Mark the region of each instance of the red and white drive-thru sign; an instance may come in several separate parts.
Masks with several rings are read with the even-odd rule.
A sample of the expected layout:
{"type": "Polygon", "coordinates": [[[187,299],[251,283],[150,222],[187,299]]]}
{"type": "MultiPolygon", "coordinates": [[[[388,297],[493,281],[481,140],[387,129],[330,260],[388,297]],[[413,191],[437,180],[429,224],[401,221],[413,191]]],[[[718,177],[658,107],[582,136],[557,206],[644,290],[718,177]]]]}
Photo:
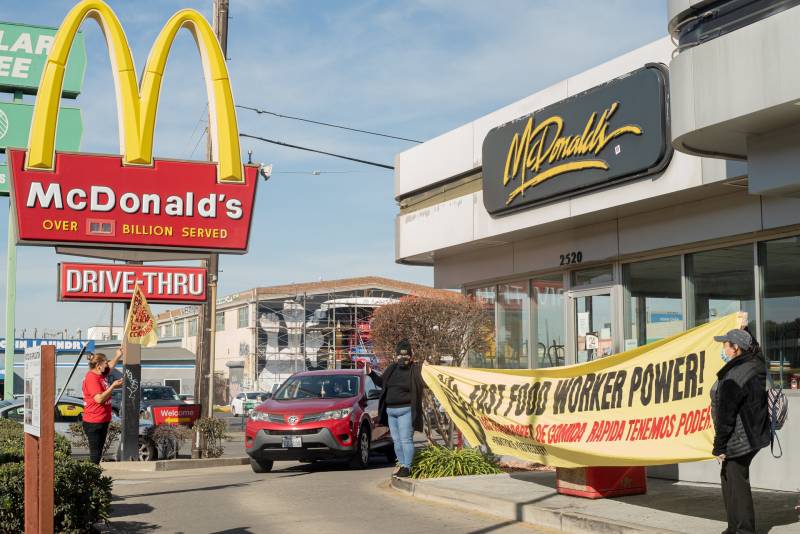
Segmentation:
{"type": "Polygon", "coordinates": [[[25,170],[25,150],[8,149],[9,165],[13,177],[12,204],[17,214],[19,244],[30,244],[201,251],[243,253],[247,250],[257,177],[257,166],[244,165],[244,183],[218,182],[216,163],[177,161],[155,159],[152,166],[124,166],[120,157],[56,152],[55,171],[25,170]]]}
{"type": "Polygon", "coordinates": [[[136,284],[141,286],[147,300],[156,303],[176,303],[201,302],[206,300],[207,272],[205,268],[185,267],[169,267],[154,265],[59,263],[58,297],[60,301],[130,302],[136,284]]]}

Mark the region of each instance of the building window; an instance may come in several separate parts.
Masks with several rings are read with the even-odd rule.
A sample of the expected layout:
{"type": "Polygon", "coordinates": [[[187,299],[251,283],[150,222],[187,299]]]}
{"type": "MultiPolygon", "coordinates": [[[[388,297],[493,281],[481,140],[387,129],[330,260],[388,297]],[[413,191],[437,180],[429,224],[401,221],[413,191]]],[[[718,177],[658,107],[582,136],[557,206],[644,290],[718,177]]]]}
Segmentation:
{"type": "Polygon", "coordinates": [[[528,354],[530,313],[529,308],[528,281],[521,281],[508,284],[501,284],[498,288],[497,321],[497,368],[529,368],[528,354]]]}
{"type": "Polygon", "coordinates": [[[174,323],[175,327],[175,336],[178,337],[182,338],[184,335],[184,322],[185,321],[181,320],[174,323]]]}
{"type": "Polygon", "coordinates": [[[244,306],[237,309],[237,328],[245,328],[249,326],[248,315],[248,306],[244,306]]]}
{"type": "Polygon", "coordinates": [[[690,314],[688,326],[697,326],[738,311],[748,312],[749,328],[755,333],[754,270],[753,246],[749,244],[735,247],[718,249],[686,255],[686,271],[690,286],[694,289],[689,292],[689,300],[687,308],[690,314]]]}
{"type": "Polygon", "coordinates": [[[770,371],[776,383],[782,382],[783,387],[789,387],[793,374],[796,382],[800,382],[800,283],[798,279],[798,265],[800,265],[800,236],[759,243],[763,277],[763,347],[770,371]]]}
{"type": "Polygon", "coordinates": [[[216,314],[216,331],[223,331],[225,327],[225,312],[221,312],[216,314]]]}
{"type": "Polygon", "coordinates": [[[591,286],[600,285],[607,285],[613,283],[613,275],[612,266],[608,265],[604,266],[594,267],[572,272],[572,281],[573,287],[591,286]]]}
{"type": "Polygon", "coordinates": [[[188,320],[188,337],[192,337],[197,336],[198,319],[197,318],[193,318],[188,320]]]}
{"type": "Polygon", "coordinates": [[[681,256],[669,257],[623,265],[623,280],[625,295],[623,303],[624,311],[624,351],[682,332],[684,328],[683,317],[681,256]]]}
{"type": "Polygon", "coordinates": [[[491,332],[491,338],[489,341],[489,349],[483,354],[472,352],[468,355],[468,367],[497,367],[495,360],[496,355],[495,330],[494,326],[495,322],[496,286],[490,286],[488,287],[472,289],[467,291],[467,295],[474,299],[483,306],[490,318],[492,323],[491,332]]]}
{"type": "Polygon", "coordinates": [[[553,275],[536,277],[531,281],[532,299],[532,318],[535,323],[534,331],[536,336],[536,359],[535,366],[540,368],[564,365],[566,356],[565,347],[566,334],[565,319],[565,306],[563,277],[561,272],[553,275]]]}

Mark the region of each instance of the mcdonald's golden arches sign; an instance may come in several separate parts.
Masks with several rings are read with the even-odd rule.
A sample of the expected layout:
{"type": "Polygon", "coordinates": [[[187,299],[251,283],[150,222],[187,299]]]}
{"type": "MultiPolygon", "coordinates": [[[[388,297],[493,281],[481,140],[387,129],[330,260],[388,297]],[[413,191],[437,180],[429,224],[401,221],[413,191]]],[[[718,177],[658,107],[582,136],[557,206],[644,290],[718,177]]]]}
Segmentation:
{"type": "Polygon", "coordinates": [[[103,0],[82,0],[67,15],[57,33],[45,65],[36,102],[27,150],[11,149],[7,152],[12,179],[12,205],[16,212],[19,244],[29,244],[235,252],[247,252],[258,167],[241,164],[238,128],[226,62],[211,26],[199,12],[189,9],[180,10],[166,22],[151,49],[140,81],[121,22],[103,0]],[[65,70],[71,45],[83,21],[90,18],[97,22],[105,36],[113,72],[119,122],[120,156],[56,152],[54,142],[65,70]],[[162,80],[170,48],[179,30],[185,28],[194,36],[202,63],[209,104],[213,162],[162,160],[153,157],[153,138],[162,80]]]}

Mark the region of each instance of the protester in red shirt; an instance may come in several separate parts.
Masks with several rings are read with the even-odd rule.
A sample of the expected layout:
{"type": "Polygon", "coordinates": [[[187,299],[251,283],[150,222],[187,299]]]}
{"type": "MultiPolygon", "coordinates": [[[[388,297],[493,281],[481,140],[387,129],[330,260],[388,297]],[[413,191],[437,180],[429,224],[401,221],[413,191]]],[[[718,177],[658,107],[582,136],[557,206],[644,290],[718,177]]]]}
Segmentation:
{"type": "Polygon", "coordinates": [[[84,379],[82,387],[84,400],[83,427],[89,445],[91,461],[96,464],[100,463],[112,414],[111,397],[113,389],[123,386],[123,379],[118,379],[109,385],[106,379],[124,353],[123,349],[119,348],[112,360],[108,361],[104,353],[95,353],[89,359],[89,370],[84,379]]]}

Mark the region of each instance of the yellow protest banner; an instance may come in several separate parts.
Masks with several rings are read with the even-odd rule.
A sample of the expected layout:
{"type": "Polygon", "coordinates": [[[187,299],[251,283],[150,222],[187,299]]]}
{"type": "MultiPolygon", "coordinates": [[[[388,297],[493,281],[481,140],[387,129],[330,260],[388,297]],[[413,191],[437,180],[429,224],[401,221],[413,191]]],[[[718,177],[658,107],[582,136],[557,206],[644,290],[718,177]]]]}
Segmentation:
{"type": "Polygon", "coordinates": [[[141,287],[137,284],[133,294],[127,319],[124,332],[124,338],[130,343],[139,344],[145,347],[150,347],[156,345],[158,338],[155,329],[155,320],[141,287]]]}
{"type": "Polygon", "coordinates": [[[503,454],[558,467],[605,466],[642,466],[712,459],[713,426],[710,410],[710,390],[723,363],[720,357],[721,345],[712,338],[738,326],[741,320],[737,313],[636,349],[583,364],[555,368],[531,370],[491,370],[424,365],[422,371],[423,379],[471,445],[485,445],[495,454],[503,454]]]}

